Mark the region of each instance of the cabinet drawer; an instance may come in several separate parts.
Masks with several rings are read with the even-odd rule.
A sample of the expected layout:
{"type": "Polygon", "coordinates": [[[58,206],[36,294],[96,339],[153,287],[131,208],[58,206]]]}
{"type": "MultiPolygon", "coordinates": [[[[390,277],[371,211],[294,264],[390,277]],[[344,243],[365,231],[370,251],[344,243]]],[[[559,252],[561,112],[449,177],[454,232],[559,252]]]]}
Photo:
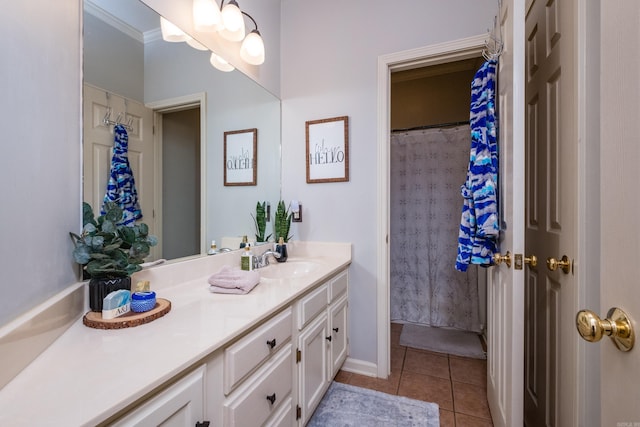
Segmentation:
{"type": "Polygon", "coordinates": [[[293,400],[291,396],[286,399],[286,400],[272,417],[272,418],[265,423],[265,427],[290,427],[293,425],[294,419],[293,400]]]}
{"type": "Polygon", "coordinates": [[[247,335],[237,342],[226,348],[224,352],[224,393],[229,394],[241,380],[256,369],[263,361],[276,352],[290,339],[292,331],[292,309],[288,308],[247,335]]]}
{"type": "Polygon", "coordinates": [[[347,291],[348,285],[348,271],[345,270],[337,276],[330,281],[330,292],[328,302],[330,303],[343,294],[347,291]]]}
{"type": "Polygon", "coordinates": [[[205,367],[202,366],[170,386],[116,422],[109,425],[116,426],[139,426],[164,425],[168,426],[179,425],[193,425],[197,422],[203,420],[204,410],[203,390],[205,379],[205,367]]]}
{"type": "Polygon", "coordinates": [[[224,404],[224,425],[241,427],[252,426],[260,426],[275,413],[283,403],[291,405],[292,401],[290,397],[292,386],[293,364],[292,346],[290,342],[273,358],[268,362],[246,383],[233,394],[224,404]],[[272,398],[273,404],[268,398],[272,398]]]}
{"type": "Polygon", "coordinates": [[[328,288],[326,284],[321,285],[321,286],[302,298],[299,303],[298,329],[300,330],[314,318],[314,317],[327,308],[328,294],[328,288]]]}

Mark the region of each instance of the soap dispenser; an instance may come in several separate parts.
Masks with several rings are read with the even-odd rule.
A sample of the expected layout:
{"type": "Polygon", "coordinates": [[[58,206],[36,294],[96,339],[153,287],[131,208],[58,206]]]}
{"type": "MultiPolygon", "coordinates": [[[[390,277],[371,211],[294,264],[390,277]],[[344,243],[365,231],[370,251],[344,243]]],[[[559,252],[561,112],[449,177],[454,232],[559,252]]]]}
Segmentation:
{"type": "Polygon", "coordinates": [[[284,262],[286,261],[288,256],[286,243],[284,243],[284,241],[283,237],[280,237],[275,251],[280,254],[280,257],[279,257],[275,259],[279,262],[284,262]]]}
{"type": "Polygon", "coordinates": [[[215,240],[212,240],[210,248],[207,253],[209,254],[207,255],[214,255],[217,253],[218,253],[216,244],[215,240]]]}
{"type": "Polygon", "coordinates": [[[252,271],[254,267],[253,264],[253,256],[250,249],[250,244],[247,244],[244,249],[246,249],[245,250],[241,256],[241,270],[248,271],[252,271]]]}

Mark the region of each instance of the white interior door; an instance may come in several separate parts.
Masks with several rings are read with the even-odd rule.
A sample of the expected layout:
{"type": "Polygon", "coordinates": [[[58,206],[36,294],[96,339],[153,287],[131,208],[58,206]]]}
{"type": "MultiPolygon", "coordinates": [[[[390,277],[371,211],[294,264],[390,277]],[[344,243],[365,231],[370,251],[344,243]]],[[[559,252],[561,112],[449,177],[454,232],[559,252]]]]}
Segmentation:
{"type": "MultiPolygon", "coordinates": [[[[126,124],[129,119],[133,129],[128,130],[129,144],[128,157],[134,178],[144,222],[149,226],[151,234],[156,234],[156,224],[154,212],[154,158],[155,154],[153,132],[153,112],[140,103],[108,92],[85,83],[83,92],[84,114],[83,139],[83,199],[92,205],[95,214],[98,215],[103,202],[109,176],[114,141],[113,126],[104,123],[104,118],[111,109],[110,119],[114,121],[120,116],[120,120],[126,124]]],[[[155,259],[156,254],[153,247],[150,259],[155,259]]]]}
{"type": "MultiPolygon", "coordinates": [[[[600,307],[584,307],[595,311],[603,319],[611,307],[619,307],[630,316],[635,326],[637,335],[640,316],[640,287],[637,268],[640,243],[637,226],[640,203],[638,188],[640,181],[640,142],[638,138],[638,122],[640,115],[640,54],[640,3],[636,0],[627,0],[612,2],[601,2],[600,21],[601,25],[600,98],[600,154],[601,242],[600,307]]],[[[640,346],[637,341],[633,350],[625,353],[616,349],[609,338],[603,337],[601,342],[586,345],[597,346],[601,356],[600,373],[601,388],[599,401],[592,402],[601,406],[601,421],[592,423],[604,426],[615,426],[634,427],[640,425],[640,346]]]]}
{"type": "MultiPolygon", "coordinates": [[[[502,2],[500,21],[505,49],[500,58],[498,72],[500,181],[501,229],[500,249],[502,253],[522,254],[524,248],[524,54],[524,1],[502,2]]],[[[488,307],[487,350],[487,396],[495,426],[522,426],[523,414],[523,328],[524,308],[523,271],[502,264],[489,269],[487,288],[488,307]]]]}

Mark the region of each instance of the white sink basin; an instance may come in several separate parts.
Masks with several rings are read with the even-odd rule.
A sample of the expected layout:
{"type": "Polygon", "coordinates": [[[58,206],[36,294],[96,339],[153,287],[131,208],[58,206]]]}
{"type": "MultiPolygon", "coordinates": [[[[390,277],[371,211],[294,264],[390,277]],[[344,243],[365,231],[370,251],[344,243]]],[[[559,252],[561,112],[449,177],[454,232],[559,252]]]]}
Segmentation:
{"type": "Polygon", "coordinates": [[[262,278],[271,279],[290,279],[302,277],[318,269],[320,264],[312,261],[300,260],[288,260],[283,263],[273,262],[268,266],[258,270],[262,278]]]}

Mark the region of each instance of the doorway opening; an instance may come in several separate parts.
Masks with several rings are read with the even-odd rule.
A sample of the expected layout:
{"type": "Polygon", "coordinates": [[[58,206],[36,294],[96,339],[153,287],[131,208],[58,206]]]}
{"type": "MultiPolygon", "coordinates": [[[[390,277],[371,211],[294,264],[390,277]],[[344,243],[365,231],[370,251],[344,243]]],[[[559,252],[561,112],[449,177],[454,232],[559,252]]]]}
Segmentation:
{"type": "Polygon", "coordinates": [[[460,186],[465,182],[469,161],[470,138],[469,109],[471,98],[470,86],[475,74],[485,60],[481,55],[472,58],[405,70],[391,72],[390,111],[391,132],[389,154],[390,244],[390,319],[396,330],[401,330],[400,345],[461,356],[485,359],[485,353],[478,334],[482,333],[486,322],[486,281],[476,265],[470,266],[465,272],[455,271],[461,205],[460,186]]]}
{"type": "Polygon", "coordinates": [[[163,238],[162,257],[169,259],[180,258],[200,254],[200,167],[200,107],[195,107],[162,113],[162,127],[161,149],[162,155],[162,234],[163,238]]]}
{"type": "Polygon", "coordinates": [[[200,255],[206,252],[205,232],[206,216],[205,204],[206,182],[206,170],[205,166],[206,156],[206,108],[204,93],[156,102],[148,105],[154,112],[154,138],[158,153],[156,160],[156,206],[158,229],[158,258],[171,259],[200,255]]]}
{"type": "Polygon", "coordinates": [[[390,166],[391,102],[391,73],[431,66],[440,65],[477,58],[481,56],[486,36],[482,35],[418,49],[382,56],[378,59],[378,92],[379,96],[378,115],[378,219],[378,237],[379,237],[377,286],[378,294],[378,352],[377,369],[376,376],[380,378],[387,378],[390,373],[390,254],[389,248],[390,222],[390,166]]]}

